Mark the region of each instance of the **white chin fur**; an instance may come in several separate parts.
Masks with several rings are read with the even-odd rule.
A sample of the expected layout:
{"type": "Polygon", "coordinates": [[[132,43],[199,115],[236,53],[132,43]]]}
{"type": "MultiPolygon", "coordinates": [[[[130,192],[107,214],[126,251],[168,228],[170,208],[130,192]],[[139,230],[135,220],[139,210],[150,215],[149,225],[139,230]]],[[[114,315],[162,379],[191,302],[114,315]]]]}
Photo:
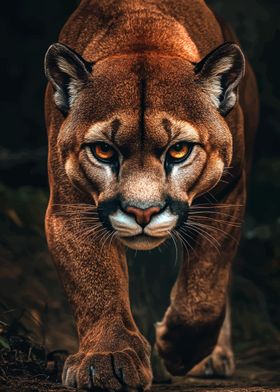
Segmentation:
{"type": "Polygon", "coordinates": [[[155,248],[165,241],[168,236],[170,231],[174,228],[177,222],[178,218],[177,216],[172,214],[168,207],[163,212],[152,217],[151,221],[144,229],[139,225],[137,223],[133,216],[127,214],[121,210],[117,210],[114,214],[110,215],[110,221],[113,228],[117,233],[120,240],[127,246],[132,249],[143,250],[147,250],[155,248]]]}
{"type": "Polygon", "coordinates": [[[140,235],[136,237],[118,237],[121,242],[126,246],[131,249],[136,250],[143,250],[141,251],[147,250],[151,250],[158,247],[159,246],[167,239],[167,237],[163,237],[161,238],[157,237],[153,237],[142,235],[140,235]]]}

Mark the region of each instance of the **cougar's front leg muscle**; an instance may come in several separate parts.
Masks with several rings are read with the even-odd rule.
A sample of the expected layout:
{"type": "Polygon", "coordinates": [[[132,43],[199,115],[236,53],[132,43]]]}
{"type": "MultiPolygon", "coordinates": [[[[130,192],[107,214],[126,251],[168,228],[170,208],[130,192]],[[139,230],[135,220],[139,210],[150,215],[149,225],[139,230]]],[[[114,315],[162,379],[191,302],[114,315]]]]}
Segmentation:
{"type": "MultiPolygon", "coordinates": [[[[69,357],[66,362],[63,374],[63,380],[66,385],[74,387],[84,388],[88,386],[90,381],[90,372],[94,372],[94,386],[119,390],[125,384],[135,388],[139,386],[146,388],[151,384],[150,358],[150,349],[148,343],[139,332],[132,318],[128,295],[128,282],[126,262],[122,246],[112,242],[110,249],[101,253],[102,241],[95,240],[85,243],[86,229],[83,224],[69,221],[69,218],[53,215],[50,207],[46,221],[49,246],[54,257],[55,262],[74,312],[80,343],[79,352],[69,357]]],[[[76,221],[72,216],[71,220],[76,221]]]]}

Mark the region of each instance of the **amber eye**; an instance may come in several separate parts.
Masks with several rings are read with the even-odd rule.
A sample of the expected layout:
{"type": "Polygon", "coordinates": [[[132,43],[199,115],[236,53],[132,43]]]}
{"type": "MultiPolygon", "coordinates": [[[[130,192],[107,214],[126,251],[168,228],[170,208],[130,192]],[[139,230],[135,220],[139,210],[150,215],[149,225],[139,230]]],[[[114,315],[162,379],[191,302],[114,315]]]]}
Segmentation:
{"type": "Polygon", "coordinates": [[[97,142],[91,146],[91,150],[94,156],[99,160],[109,163],[113,161],[117,158],[117,154],[115,150],[108,144],[104,142],[97,142]]]}
{"type": "Polygon", "coordinates": [[[184,160],[189,154],[191,150],[191,145],[185,142],[181,142],[177,143],[170,148],[167,153],[167,159],[171,160],[172,161],[179,161],[177,162],[184,160]]]}

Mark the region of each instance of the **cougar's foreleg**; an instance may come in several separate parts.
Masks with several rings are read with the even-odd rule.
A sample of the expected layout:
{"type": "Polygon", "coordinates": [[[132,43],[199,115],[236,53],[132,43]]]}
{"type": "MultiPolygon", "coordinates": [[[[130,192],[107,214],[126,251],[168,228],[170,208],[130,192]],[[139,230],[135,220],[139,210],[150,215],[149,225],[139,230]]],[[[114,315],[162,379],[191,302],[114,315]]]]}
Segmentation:
{"type": "MultiPolygon", "coordinates": [[[[227,298],[230,278],[232,261],[235,255],[240,236],[240,225],[244,212],[245,194],[244,175],[236,185],[233,191],[222,200],[211,207],[211,213],[207,216],[206,209],[200,211],[196,219],[192,214],[192,221],[196,222],[193,227],[197,235],[195,249],[190,255],[186,252],[184,261],[171,294],[171,303],[162,321],[157,325],[156,334],[158,352],[163,357],[167,370],[174,375],[184,375],[202,360],[213,352],[219,338],[218,347],[223,345],[219,343],[225,340],[225,336],[222,332],[219,339],[220,331],[225,319],[227,298]]],[[[189,233],[193,232],[190,225],[189,233]]]]}
{"type": "Polygon", "coordinates": [[[49,207],[46,219],[47,234],[49,246],[72,307],[76,321],[80,344],[78,353],[70,356],[66,361],[63,373],[63,383],[69,386],[81,388],[88,388],[88,386],[113,390],[118,390],[125,386],[133,388],[140,387],[145,390],[150,386],[152,377],[150,365],[150,348],[147,342],[137,329],[131,314],[128,293],[128,277],[126,261],[122,247],[113,241],[105,246],[100,235],[89,235],[89,226],[85,227],[83,222],[75,221],[74,217],[56,216],[49,207]]]}

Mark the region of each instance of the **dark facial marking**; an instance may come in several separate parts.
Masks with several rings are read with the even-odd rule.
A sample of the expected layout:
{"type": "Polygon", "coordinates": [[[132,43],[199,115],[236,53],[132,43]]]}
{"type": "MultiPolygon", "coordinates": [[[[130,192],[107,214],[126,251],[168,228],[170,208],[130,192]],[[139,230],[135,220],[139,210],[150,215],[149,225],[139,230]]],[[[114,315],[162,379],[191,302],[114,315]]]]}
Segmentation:
{"type": "Polygon", "coordinates": [[[116,140],[116,134],[119,129],[121,124],[119,119],[114,119],[111,124],[111,139],[114,144],[116,144],[115,138],[116,140]]]}
{"type": "Polygon", "coordinates": [[[165,117],[162,121],[162,123],[163,127],[166,132],[168,136],[168,140],[167,145],[170,143],[172,135],[172,125],[170,121],[167,119],[165,117]]]}
{"type": "Polygon", "coordinates": [[[109,219],[109,215],[110,215],[117,211],[120,206],[120,201],[118,197],[116,197],[116,198],[102,202],[99,205],[97,211],[98,209],[99,218],[104,227],[105,227],[110,230],[112,230],[112,227],[109,219]]]}
{"type": "Polygon", "coordinates": [[[140,134],[141,148],[143,152],[144,147],[145,131],[145,119],[146,99],[146,86],[147,84],[146,79],[142,78],[140,80],[140,105],[139,124],[140,134]]]}
{"type": "Polygon", "coordinates": [[[176,200],[170,197],[168,197],[166,201],[166,206],[169,207],[172,213],[178,216],[178,218],[177,227],[187,220],[189,208],[189,204],[187,202],[183,202],[178,200],[176,200]]]}

